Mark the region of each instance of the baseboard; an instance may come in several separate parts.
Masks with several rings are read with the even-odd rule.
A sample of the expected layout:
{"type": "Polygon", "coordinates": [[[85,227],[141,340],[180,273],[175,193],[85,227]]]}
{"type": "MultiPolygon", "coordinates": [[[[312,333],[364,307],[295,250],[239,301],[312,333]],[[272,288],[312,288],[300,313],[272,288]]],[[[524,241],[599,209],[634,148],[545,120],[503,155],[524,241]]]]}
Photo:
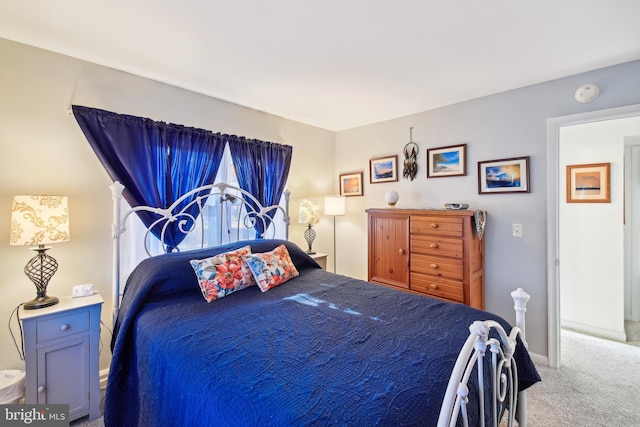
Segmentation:
{"type": "Polygon", "coordinates": [[[99,374],[100,376],[100,388],[102,389],[106,389],[107,380],[109,371],[109,369],[103,369],[105,370],[101,370],[99,374]]]}
{"type": "Polygon", "coordinates": [[[544,366],[549,366],[549,361],[548,356],[545,356],[530,352],[529,353],[529,354],[534,364],[544,366]]]}
{"type": "Polygon", "coordinates": [[[561,327],[566,329],[585,334],[620,342],[626,342],[626,335],[623,331],[622,333],[587,325],[581,323],[564,320],[561,320],[561,327]]]}

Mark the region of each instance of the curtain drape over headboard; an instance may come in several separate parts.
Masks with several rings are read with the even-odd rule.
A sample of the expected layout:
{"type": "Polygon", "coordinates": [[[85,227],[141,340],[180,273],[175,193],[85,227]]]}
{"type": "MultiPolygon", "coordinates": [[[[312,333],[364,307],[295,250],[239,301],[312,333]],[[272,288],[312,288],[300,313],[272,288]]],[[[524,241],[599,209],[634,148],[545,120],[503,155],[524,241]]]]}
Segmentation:
{"type": "MultiPolygon", "coordinates": [[[[235,167],[238,181],[241,188],[250,193],[264,206],[277,205],[284,190],[290,167],[292,156],[292,146],[254,140],[249,140],[239,137],[233,137],[228,140],[232,159],[235,167]]],[[[265,232],[263,225],[259,220],[254,227],[258,236],[265,232]]],[[[267,214],[272,220],[276,211],[271,211],[267,214]]]]}
{"type": "MultiPolygon", "coordinates": [[[[73,105],[72,109],[79,126],[112,180],[121,182],[125,188],[124,197],[132,207],[144,205],[166,209],[185,193],[202,185],[213,184],[227,143],[230,147],[240,187],[249,192],[265,206],[278,204],[287,180],[292,154],[292,147],[273,143],[216,133],[210,131],[87,107],[73,105]]],[[[178,221],[169,226],[161,240],[167,244],[169,251],[177,247],[184,238],[184,234],[178,230],[178,221]]],[[[137,212],[144,224],[149,228],[157,218],[155,214],[148,212],[137,212]]],[[[262,223],[255,226],[257,234],[263,234],[262,223]]],[[[198,195],[181,202],[183,208],[198,195]]],[[[160,228],[151,230],[159,239],[160,228]]]]}

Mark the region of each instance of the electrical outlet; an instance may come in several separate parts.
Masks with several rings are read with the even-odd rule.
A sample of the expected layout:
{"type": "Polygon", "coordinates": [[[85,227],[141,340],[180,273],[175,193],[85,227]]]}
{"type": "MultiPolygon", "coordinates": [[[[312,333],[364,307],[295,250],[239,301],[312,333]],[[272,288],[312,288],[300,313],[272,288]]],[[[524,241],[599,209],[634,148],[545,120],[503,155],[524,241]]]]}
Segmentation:
{"type": "Polygon", "coordinates": [[[512,236],[515,237],[519,238],[523,237],[523,235],[522,224],[512,224],[512,236]]]}

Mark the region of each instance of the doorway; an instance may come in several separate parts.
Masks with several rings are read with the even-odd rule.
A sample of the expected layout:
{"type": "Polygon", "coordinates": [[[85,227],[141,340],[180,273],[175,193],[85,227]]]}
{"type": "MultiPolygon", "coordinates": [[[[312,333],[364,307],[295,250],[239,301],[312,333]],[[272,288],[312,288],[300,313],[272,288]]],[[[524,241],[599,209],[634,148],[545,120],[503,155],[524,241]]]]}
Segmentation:
{"type": "MultiPolygon", "coordinates": [[[[640,136],[629,136],[624,139],[625,157],[625,240],[625,254],[627,262],[625,264],[625,283],[630,285],[625,287],[625,302],[624,309],[625,321],[640,322],[640,262],[633,262],[633,260],[640,260],[640,136]]],[[[634,331],[640,331],[639,327],[632,326],[634,331]]],[[[639,333],[633,333],[635,338],[639,333]]],[[[632,341],[637,341],[634,337],[632,341]]]]}
{"type": "Polygon", "coordinates": [[[560,213],[559,208],[563,200],[559,199],[560,194],[564,194],[559,187],[560,183],[565,181],[559,175],[564,172],[560,170],[559,152],[561,140],[561,128],[596,122],[627,118],[640,117],[640,105],[631,106],[548,119],[547,156],[548,173],[547,180],[547,253],[548,335],[548,361],[550,367],[558,368],[561,362],[560,347],[560,338],[561,316],[559,263],[560,245],[559,237],[560,223],[560,213]]]}

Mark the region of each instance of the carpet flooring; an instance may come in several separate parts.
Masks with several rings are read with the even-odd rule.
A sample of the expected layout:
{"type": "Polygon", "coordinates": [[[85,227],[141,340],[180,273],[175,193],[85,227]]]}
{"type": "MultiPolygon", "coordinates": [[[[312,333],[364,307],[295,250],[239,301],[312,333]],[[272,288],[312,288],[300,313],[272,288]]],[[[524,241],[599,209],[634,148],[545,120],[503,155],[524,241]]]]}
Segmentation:
{"type": "MultiPolygon", "coordinates": [[[[545,366],[538,366],[542,381],[527,390],[527,422],[529,427],[555,427],[564,426],[587,427],[617,427],[640,426],[640,347],[640,324],[633,324],[634,331],[627,329],[630,345],[584,335],[563,329],[561,335],[562,366],[558,369],[552,369],[545,366]]],[[[104,427],[103,418],[89,422],[85,417],[70,423],[75,427],[104,427]]]]}

